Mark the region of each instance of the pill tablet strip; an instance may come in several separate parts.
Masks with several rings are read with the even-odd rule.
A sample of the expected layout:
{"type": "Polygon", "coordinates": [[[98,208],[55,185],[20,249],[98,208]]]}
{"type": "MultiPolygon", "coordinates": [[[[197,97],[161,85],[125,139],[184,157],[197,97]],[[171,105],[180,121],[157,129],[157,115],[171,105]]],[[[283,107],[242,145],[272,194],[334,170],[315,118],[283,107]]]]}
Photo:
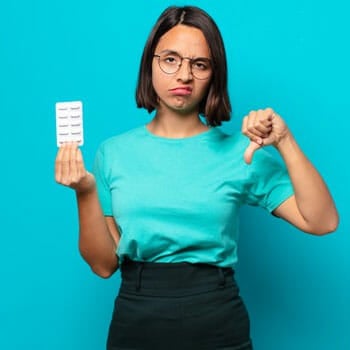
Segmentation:
{"type": "Polygon", "coordinates": [[[70,142],[76,142],[79,146],[83,145],[83,107],[81,101],[72,101],[68,102],[57,102],[55,106],[56,108],[56,133],[57,145],[59,148],[62,144],[70,142]]]}

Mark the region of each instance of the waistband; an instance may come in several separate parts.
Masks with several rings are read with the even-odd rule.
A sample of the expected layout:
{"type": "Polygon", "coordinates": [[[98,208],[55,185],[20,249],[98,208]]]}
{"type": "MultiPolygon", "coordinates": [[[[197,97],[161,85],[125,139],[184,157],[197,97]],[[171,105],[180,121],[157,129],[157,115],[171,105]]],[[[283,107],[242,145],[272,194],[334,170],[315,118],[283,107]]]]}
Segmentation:
{"type": "Polygon", "coordinates": [[[206,264],[193,264],[185,262],[177,263],[167,263],[139,262],[125,259],[121,265],[121,272],[122,282],[120,292],[133,292],[153,295],[155,294],[172,296],[189,294],[214,290],[219,287],[232,286],[234,283],[234,270],[230,268],[224,268],[206,264]]]}

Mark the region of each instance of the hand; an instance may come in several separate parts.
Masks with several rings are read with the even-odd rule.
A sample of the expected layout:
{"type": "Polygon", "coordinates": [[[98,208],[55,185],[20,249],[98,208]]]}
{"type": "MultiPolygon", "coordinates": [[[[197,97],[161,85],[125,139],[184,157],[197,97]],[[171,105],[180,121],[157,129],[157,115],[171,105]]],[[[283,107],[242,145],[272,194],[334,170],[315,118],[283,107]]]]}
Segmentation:
{"type": "Polygon", "coordinates": [[[68,143],[62,145],[59,149],[56,159],[55,166],[55,176],[56,182],[63,185],[71,188],[75,190],[79,193],[85,193],[89,192],[95,188],[95,181],[94,176],[85,170],[82,154],[76,143],[68,143]]]}
{"type": "Polygon", "coordinates": [[[243,134],[250,138],[251,141],[244,153],[244,159],[247,164],[251,163],[255,151],[264,146],[273,145],[278,148],[278,145],[283,138],[289,133],[288,127],[279,115],[270,108],[262,110],[252,111],[248,115],[243,118],[242,129],[243,134]]]}

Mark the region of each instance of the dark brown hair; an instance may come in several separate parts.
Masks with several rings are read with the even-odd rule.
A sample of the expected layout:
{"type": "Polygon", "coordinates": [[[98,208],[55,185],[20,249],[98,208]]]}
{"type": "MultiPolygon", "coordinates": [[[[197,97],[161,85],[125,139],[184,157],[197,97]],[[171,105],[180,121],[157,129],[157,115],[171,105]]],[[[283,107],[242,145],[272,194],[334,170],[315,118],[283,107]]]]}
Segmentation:
{"type": "Polygon", "coordinates": [[[210,50],[213,67],[213,72],[207,94],[203,99],[199,107],[199,113],[205,117],[208,125],[213,126],[219,126],[224,121],[230,120],[231,108],[227,87],[227,65],[225,48],[221,34],[214,20],[204,11],[198,7],[188,6],[181,7],[171,6],[166,9],[159,17],[151,32],[145,45],[141,61],[136,92],[136,99],[137,107],[144,108],[150,113],[157,108],[157,95],[153,87],[152,80],[152,62],[155,49],[161,37],[172,28],[179,24],[190,26],[200,29],[205,37],[210,50]]]}

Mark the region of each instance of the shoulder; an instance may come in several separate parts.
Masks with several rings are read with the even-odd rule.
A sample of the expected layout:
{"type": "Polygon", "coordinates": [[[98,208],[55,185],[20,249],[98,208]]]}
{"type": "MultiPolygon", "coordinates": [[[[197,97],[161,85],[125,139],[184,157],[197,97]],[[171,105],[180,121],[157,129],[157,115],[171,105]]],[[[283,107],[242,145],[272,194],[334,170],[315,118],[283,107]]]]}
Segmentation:
{"type": "Polygon", "coordinates": [[[140,126],[111,137],[103,141],[100,145],[98,149],[98,151],[103,152],[113,151],[113,150],[127,147],[138,142],[141,142],[143,138],[144,132],[144,127],[140,126]]]}
{"type": "Polygon", "coordinates": [[[249,139],[244,135],[240,132],[234,132],[229,134],[221,129],[216,127],[215,129],[215,133],[213,139],[215,139],[220,148],[237,151],[238,152],[245,150],[249,143],[249,139]]]}

